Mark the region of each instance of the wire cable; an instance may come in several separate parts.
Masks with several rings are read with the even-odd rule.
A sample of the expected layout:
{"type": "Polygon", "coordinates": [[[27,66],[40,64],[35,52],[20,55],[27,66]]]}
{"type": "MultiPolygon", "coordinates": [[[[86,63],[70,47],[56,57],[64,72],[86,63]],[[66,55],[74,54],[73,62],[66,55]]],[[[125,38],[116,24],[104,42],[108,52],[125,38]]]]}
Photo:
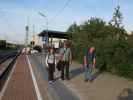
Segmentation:
{"type": "Polygon", "coordinates": [[[54,22],[52,21],[56,19],[54,18],[57,18],[64,10],[69,4],[72,0],[67,0],[63,7],[60,9],[50,21],[50,22],[54,22]]]}

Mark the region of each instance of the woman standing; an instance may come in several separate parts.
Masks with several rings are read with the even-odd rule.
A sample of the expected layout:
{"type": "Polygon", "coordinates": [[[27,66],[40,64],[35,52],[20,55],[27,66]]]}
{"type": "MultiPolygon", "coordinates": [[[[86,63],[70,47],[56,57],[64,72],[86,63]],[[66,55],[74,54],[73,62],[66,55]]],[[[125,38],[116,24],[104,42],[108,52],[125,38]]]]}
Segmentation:
{"type": "Polygon", "coordinates": [[[48,79],[50,84],[54,82],[54,78],[55,64],[55,57],[54,48],[50,48],[47,56],[46,55],[46,59],[48,66],[48,79]]]}

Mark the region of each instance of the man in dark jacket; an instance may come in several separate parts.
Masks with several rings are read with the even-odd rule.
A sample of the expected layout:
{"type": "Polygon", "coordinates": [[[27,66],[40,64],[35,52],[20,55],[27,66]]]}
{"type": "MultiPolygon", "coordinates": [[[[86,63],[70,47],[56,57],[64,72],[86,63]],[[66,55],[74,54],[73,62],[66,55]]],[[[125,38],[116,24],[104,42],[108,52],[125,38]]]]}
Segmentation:
{"type": "Polygon", "coordinates": [[[95,48],[93,45],[92,47],[88,48],[88,49],[84,57],[84,62],[85,72],[84,77],[85,75],[85,81],[91,80],[90,81],[92,80],[92,75],[91,77],[92,71],[92,69],[95,68],[96,61],[95,48]]]}

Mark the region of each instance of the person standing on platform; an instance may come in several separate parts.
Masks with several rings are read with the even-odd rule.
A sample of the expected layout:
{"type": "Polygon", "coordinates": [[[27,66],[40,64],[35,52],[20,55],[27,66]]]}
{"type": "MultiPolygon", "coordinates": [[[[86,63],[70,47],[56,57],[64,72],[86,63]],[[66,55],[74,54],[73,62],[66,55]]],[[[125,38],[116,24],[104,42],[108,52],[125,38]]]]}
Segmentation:
{"type": "Polygon", "coordinates": [[[54,78],[55,64],[55,57],[54,48],[49,48],[49,51],[46,57],[46,61],[48,62],[46,62],[48,65],[48,79],[50,84],[54,82],[54,78]]]}
{"type": "Polygon", "coordinates": [[[69,67],[71,63],[72,65],[72,56],[70,47],[68,47],[68,43],[66,42],[64,42],[64,48],[63,46],[60,50],[60,59],[62,64],[61,69],[61,79],[64,80],[65,79],[64,74],[65,74],[67,80],[71,79],[70,78],[69,73],[69,67]],[[65,71],[65,72],[64,73],[64,71],[65,71]]]}
{"type": "Polygon", "coordinates": [[[93,46],[89,48],[88,49],[86,53],[85,52],[84,60],[85,74],[84,75],[86,83],[88,80],[92,81],[92,70],[95,68],[96,62],[95,47],[93,46]]]}

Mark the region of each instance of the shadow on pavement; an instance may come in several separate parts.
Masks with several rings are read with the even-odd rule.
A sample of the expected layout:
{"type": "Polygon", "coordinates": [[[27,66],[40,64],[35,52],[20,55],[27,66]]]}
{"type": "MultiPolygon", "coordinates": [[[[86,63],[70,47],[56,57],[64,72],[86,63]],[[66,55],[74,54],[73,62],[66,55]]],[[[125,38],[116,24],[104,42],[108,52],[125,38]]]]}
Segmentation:
{"type": "Polygon", "coordinates": [[[83,73],[84,71],[84,69],[79,68],[75,68],[77,69],[74,69],[70,71],[71,77],[72,78],[73,78],[83,73]]]}
{"type": "Polygon", "coordinates": [[[125,90],[124,88],[118,97],[118,100],[133,100],[133,89],[128,88],[125,88],[125,90]]]}
{"type": "MultiPolygon", "coordinates": [[[[74,78],[83,73],[84,73],[84,69],[80,68],[75,68],[77,69],[74,69],[70,71],[71,77],[72,78],[74,78]]],[[[98,70],[94,73],[93,73],[91,81],[94,81],[102,72],[98,70]]]]}
{"type": "Polygon", "coordinates": [[[102,72],[98,70],[92,75],[92,77],[91,81],[94,81],[97,77],[98,79],[98,77],[102,72]]]}

